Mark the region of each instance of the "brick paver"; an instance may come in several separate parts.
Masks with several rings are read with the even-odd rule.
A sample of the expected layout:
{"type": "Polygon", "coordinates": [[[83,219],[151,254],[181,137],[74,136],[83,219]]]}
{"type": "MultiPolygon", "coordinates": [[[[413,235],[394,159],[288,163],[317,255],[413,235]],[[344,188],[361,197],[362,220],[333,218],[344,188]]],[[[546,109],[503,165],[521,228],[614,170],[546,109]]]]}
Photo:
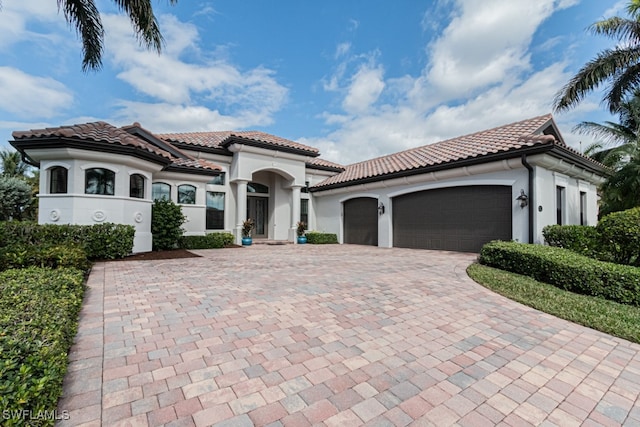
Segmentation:
{"type": "Polygon", "coordinates": [[[311,245],[255,246],[248,248],[196,251],[202,258],[167,260],[97,263],[92,271],[58,411],[67,411],[69,418],[58,425],[267,425],[484,425],[638,425],[640,421],[640,346],[567,322],[500,297],[472,282],[464,271],[476,256],[468,254],[344,245],[318,246],[311,245]]]}

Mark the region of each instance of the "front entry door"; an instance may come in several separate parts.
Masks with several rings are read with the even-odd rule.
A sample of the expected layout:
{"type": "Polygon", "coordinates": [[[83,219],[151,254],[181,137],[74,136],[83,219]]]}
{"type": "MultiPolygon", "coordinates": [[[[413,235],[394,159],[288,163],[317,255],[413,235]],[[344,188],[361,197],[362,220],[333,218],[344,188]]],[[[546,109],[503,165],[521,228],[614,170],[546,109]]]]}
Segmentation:
{"type": "Polygon", "coordinates": [[[253,219],[255,223],[255,227],[253,233],[253,237],[258,238],[268,238],[268,197],[247,197],[247,218],[253,219]]]}

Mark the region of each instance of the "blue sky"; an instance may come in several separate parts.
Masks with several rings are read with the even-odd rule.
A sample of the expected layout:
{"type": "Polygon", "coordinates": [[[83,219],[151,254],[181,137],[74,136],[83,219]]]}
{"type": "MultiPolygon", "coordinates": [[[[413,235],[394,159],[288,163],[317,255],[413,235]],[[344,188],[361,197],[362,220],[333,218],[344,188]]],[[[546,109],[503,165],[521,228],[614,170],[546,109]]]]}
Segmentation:
{"type": "MultiPolygon", "coordinates": [[[[12,131],[102,120],[119,126],[137,121],[154,133],[217,130],[259,130],[317,147],[326,159],[346,164],[551,112],[552,97],[585,62],[614,43],[609,39],[593,36],[585,30],[594,21],[624,12],[625,0],[440,0],[434,1],[332,0],[316,1],[284,0],[201,1],[181,0],[173,7],[166,1],[153,2],[166,43],[162,55],[146,51],[137,44],[128,20],[114,9],[112,1],[98,0],[106,31],[104,65],[100,72],[81,73],[80,40],[58,12],[56,0],[3,0],[0,15],[0,141],[6,147],[12,131]]],[[[611,118],[599,104],[599,94],[594,94],[572,111],[554,116],[567,142],[577,149],[591,142],[591,138],[570,133],[573,126],[583,120],[603,121],[611,118]]]]}

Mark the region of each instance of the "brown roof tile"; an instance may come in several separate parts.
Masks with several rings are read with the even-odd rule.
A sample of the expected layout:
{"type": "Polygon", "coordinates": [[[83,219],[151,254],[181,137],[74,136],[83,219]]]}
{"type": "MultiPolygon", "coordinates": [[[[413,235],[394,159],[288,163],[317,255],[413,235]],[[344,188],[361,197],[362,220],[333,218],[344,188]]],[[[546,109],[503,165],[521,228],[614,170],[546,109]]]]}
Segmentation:
{"type": "Polygon", "coordinates": [[[26,131],[16,131],[11,134],[15,140],[38,139],[65,138],[84,141],[88,144],[95,142],[99,142],[117,145],[128,146],[143,150],[168,159],[173,158],[169,153],[123,130],[103,121],[65,126],[54,128],[37,129],[26,131]]]}
{"type": "Polygon", "coordinates": [[[169,142],[179,142],[187,144],[212,148],[223,148],[234,139],[238,139],[257,142],[276,147],[281,147],[304,151],[312,155],[319,155],[318,149],[266,133],[255,131],[240,131],[236,132],[228,131],[214,131],[212,132],[174,133],[164,134],[157,134],[158,137],[169,142]]]}
{"type": "Polygon", "coordinates": [[[313,168],[315,166],[322,168],[334,169],[339,170],[344,170],[345,168],[344,166],[318,157],[316,157],[311,159],[311,160],[306,162],[307,165],[313,168]]]}
{"type": "Polygon", "coordinates": [[[530,119],[463,136],[353,164],[346,166],[345,171],[323,181],[314,187],[318,188],[376,177],[380,177],[406,171],[455,162],[466,159],[484,156],[495,153],[505,152],[523,147],[554,142],[567,148],[562,142],[558,141],[551,135],[544,135],[540,133],[553,122],[552,116],[548,114],[530,119]]]}
{"type": "Polygon", "coordinates": [[[223,169],[219,166],[209,161],[203,159],[183,158],[174,158],[171,166],[185,167],[197,169],[202,169],[216,171],[220,171],[223,169]]]}

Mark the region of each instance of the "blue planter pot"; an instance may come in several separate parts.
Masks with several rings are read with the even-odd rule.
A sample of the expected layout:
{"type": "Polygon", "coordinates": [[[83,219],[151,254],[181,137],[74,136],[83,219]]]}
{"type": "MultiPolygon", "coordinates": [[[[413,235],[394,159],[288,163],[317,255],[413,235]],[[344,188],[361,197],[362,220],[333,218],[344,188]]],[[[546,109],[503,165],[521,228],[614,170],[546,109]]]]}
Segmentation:
{"type": "Polygon", "coordinates": [[[252,245],[252,237],[242,237],[242,245],[244,246],[248,246],[252,245]]]}
{"type": "Polygon", "coordinates": [[[307,237],[305,236],[298,236],[297,239],[297,243],[300,244],[306,244],[307,242],[307,237]]]}

